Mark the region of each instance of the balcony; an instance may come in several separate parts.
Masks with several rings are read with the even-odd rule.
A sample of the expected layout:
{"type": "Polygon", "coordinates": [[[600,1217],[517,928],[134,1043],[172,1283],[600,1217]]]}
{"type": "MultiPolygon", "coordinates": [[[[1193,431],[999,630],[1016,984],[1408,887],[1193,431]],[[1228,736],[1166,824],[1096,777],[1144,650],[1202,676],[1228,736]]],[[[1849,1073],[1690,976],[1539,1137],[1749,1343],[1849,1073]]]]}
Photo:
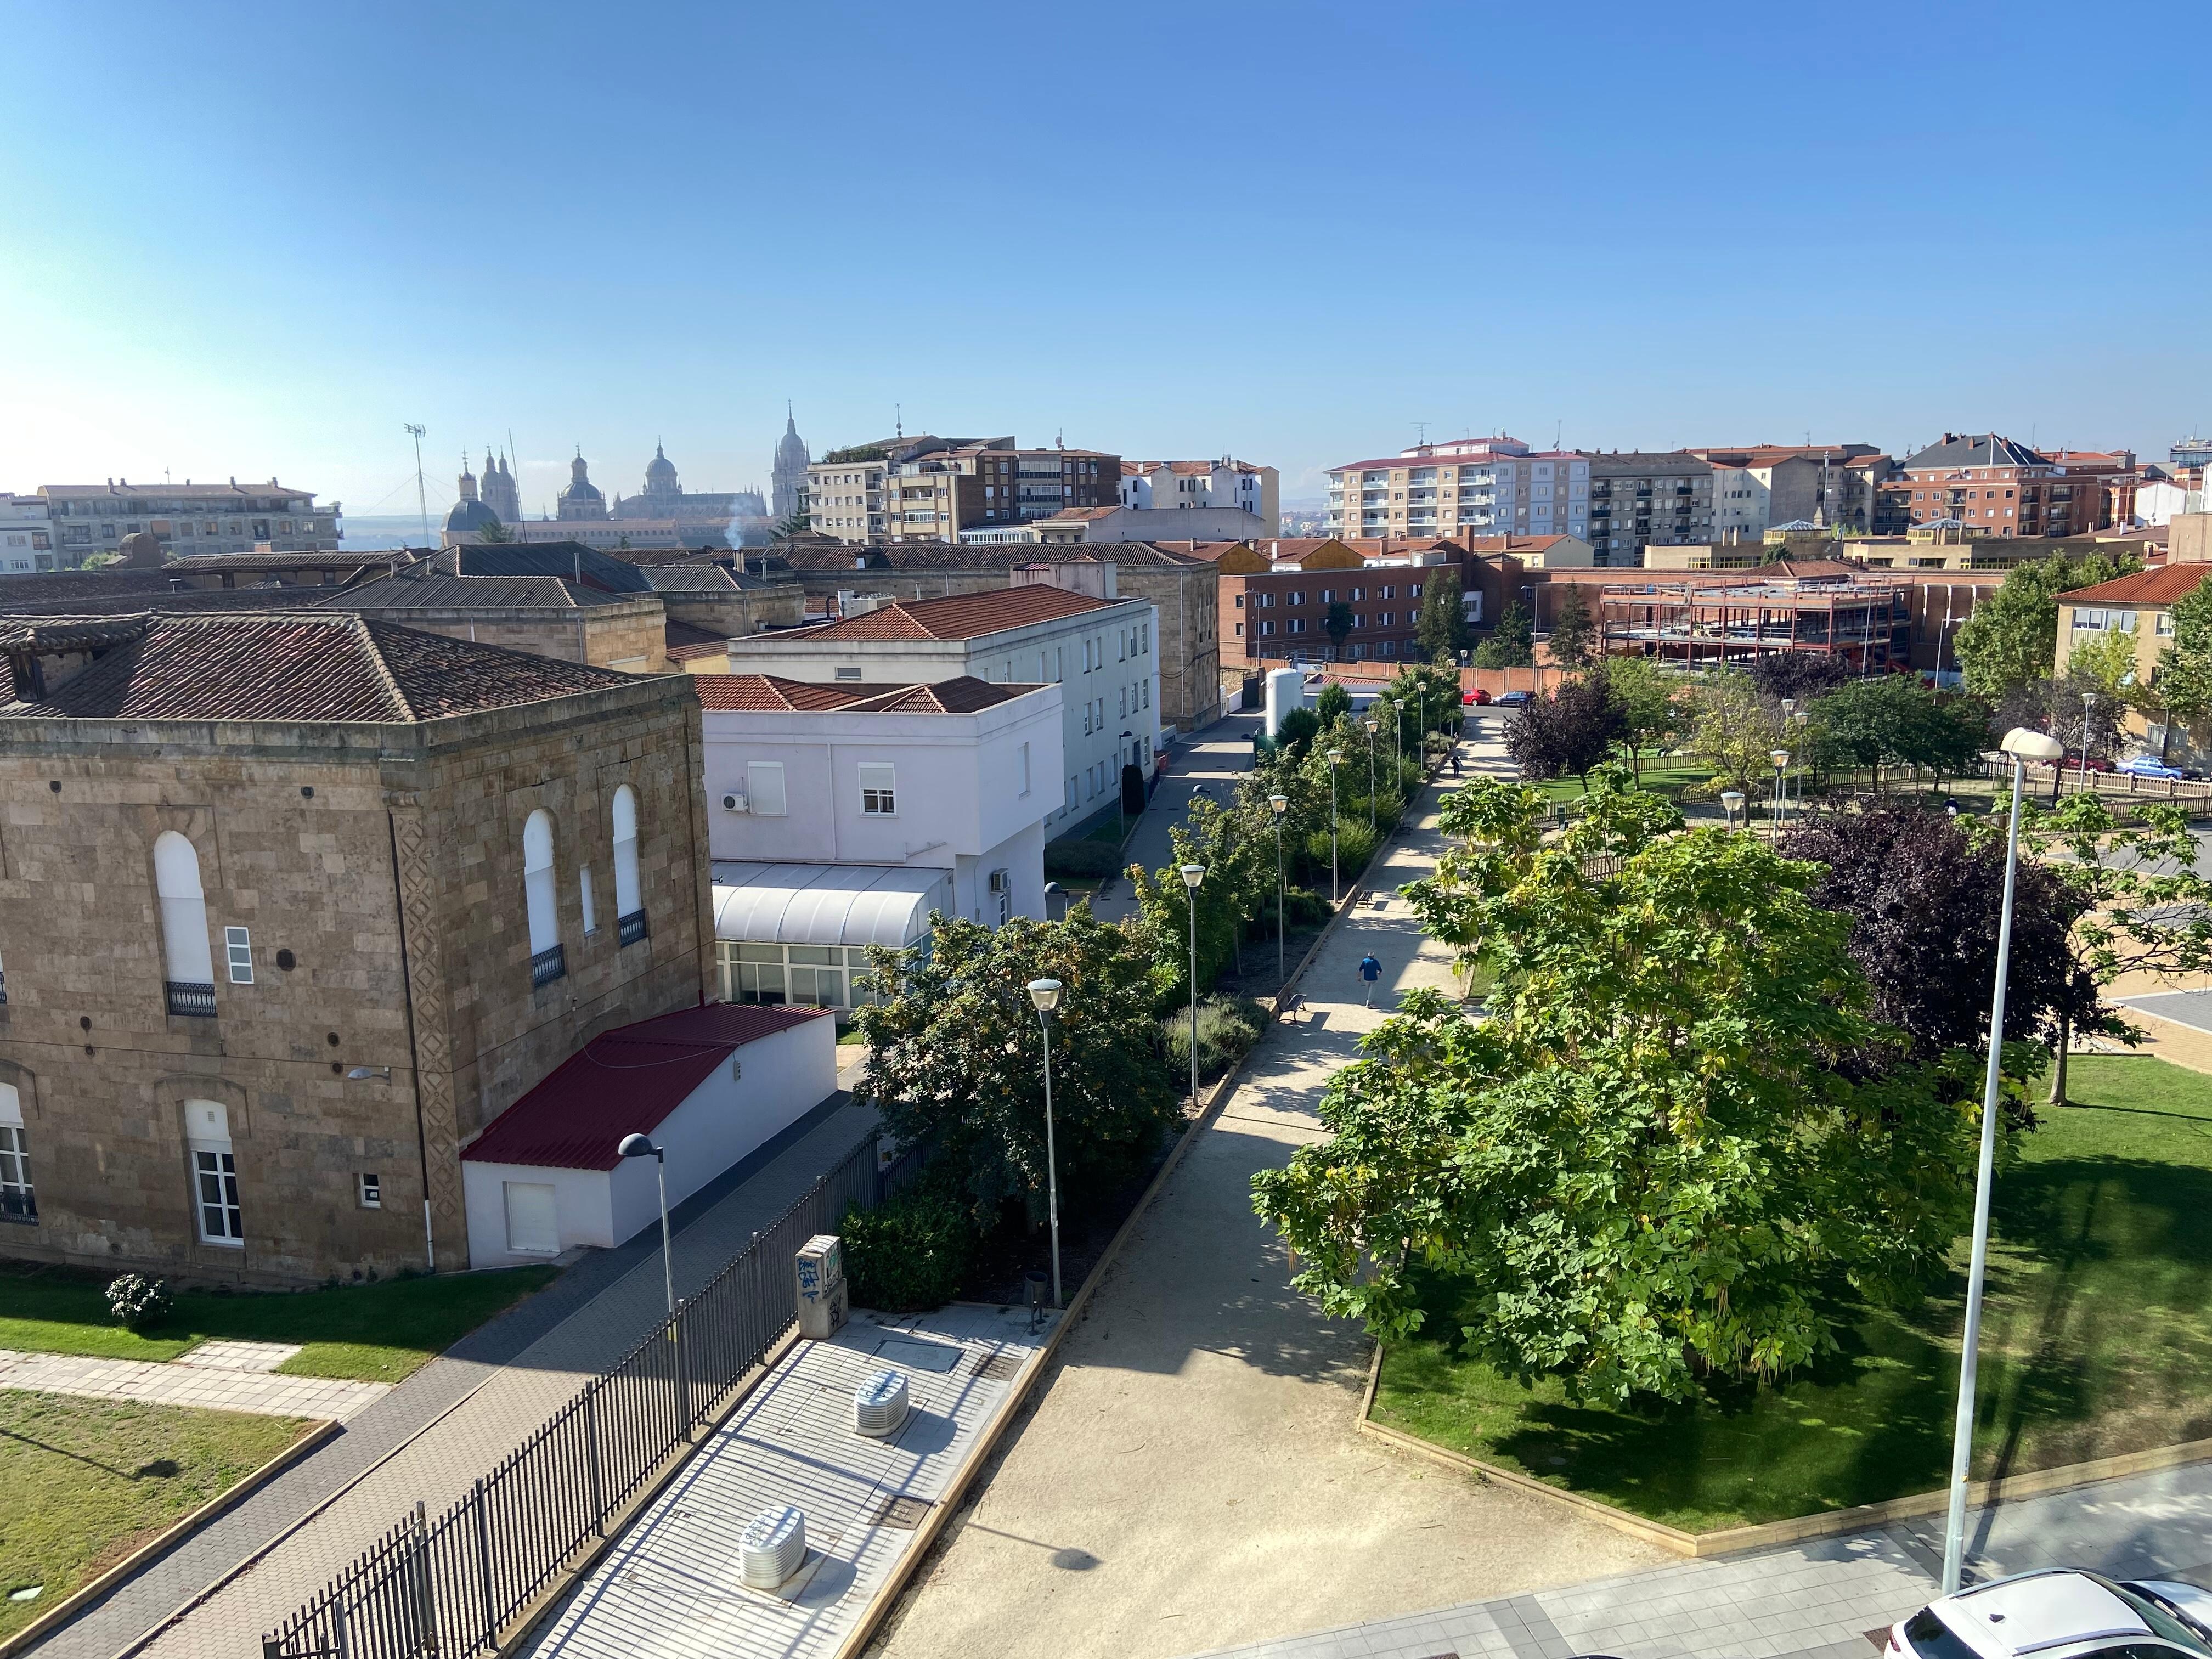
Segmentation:
{"type": "Polygon", "coordinates": [[[36,1225],[38,1220],[34,1194],[30,1187],[0,1187],[0,1221],[36,1225]]]}
{"type": "Polygon", "coordinates": [[[214,1018],[217,1013],[215,987],[212,983],[165,981],[166,1010],[170,1016],[194,1018],[214,1018]]]}
{"type": "Polygon", "coordinates": [[[625,947],[646,939],[649,933],[647,913],[640,909],[618,917],[618,933],[619,946],[625,947]]]}
{"type": "Polygon", "coordinates": [[[539,988],[566,976],[564,948],[557,943],[545,950],[535,953],[531,959],[532,982],[533,989],[539,988]]]}

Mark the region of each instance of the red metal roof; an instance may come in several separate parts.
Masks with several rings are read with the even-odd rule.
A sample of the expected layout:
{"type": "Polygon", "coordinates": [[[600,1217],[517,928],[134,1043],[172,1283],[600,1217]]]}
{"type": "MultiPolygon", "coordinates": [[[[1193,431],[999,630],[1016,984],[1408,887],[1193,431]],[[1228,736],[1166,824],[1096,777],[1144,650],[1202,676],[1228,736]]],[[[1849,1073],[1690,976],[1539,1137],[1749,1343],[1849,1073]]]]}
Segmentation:
{"type": "Polygon", "coordinates": [[[585,1170],[611,1170],[620,1160],[617,1148],[626,1134],[654,1131],[736,1048],[827,1015],[823,1009],[720,1003],[686,1009],[602,1033],[507,1109],[461,1154],[465,1161],[585,1170]]]}

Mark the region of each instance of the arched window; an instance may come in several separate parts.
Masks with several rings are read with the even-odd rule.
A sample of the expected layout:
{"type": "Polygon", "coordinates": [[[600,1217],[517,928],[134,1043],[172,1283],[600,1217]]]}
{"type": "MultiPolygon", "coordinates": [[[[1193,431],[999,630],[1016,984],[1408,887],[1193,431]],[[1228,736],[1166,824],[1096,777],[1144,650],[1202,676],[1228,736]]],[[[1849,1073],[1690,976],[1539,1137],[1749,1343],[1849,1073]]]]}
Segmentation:
{"type": "Polygon", "coordinates": [[[532,811],[526,822],[523,836],[526,904],[533,986],[541,986],[565,975],[565,964],[558,932],[552,818],[548,812],[541,809],[532,811]]]}
{"type": "Polygon", "coordinates": [[[641,899],[637,844],[638,832],[636,795],[630,785],[618,786],[612,799],[613,854],[619,941],[623,946],[646,938],[648,931],[641,899]]]}
{"type": "Polygon", "coordinates": [[[165,997],[169,1014],[211,1018],[216,1013],[211,945],[198,855],[193,843],[181,833],[173,830],[160,835],[154,846],[154,860],[165,961],[165,997]]]}

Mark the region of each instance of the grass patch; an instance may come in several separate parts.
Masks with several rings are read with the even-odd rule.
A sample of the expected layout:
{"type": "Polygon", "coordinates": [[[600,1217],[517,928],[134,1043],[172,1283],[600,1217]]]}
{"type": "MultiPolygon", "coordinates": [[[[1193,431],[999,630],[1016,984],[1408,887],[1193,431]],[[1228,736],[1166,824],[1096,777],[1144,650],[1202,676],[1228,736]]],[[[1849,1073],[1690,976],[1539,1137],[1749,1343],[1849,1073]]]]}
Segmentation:
{"type": "MultiPolygon", "coordinates": [[[[1973,1473],[1983,1479],[2212,1436],[2212,1079],[2149,1058],[2075,1058],[2069,1073],[2075,1108],[2051,1109],[1996,1187],[1973,1473]]],[[[1950,1275],[1917,1307],[1895,1311],[1842,1303],[1841,1350],[1773,1389],[1720,1385],[1680,1406],[1636,1412],[1571,1404],[1555,1382],[1526,1390],[1464,1354],[1457,1335],[1465,1288],[1439,1279],[1425,1287],[1432,1334],[1387,1350],[1376,1399],[1376,1420],[1689,1531],[1701,1531],[1813,1513],[1941,1488],[1948,1477],[1966,1255],[1962,1239],[1950,1275]]]]}
{"type": "Polygon", "coordinates": [[[299,1419],[94,1400],[27,1391],[0,1391],[0,1596],[40,1584],[40,1596],[27,1602],[0,1599],[0,1638],[19,1630],[79,1586],[284,1450],[312,1425],[299,1419]]]}
{"type": "Polygon", "coordinates": [[[203,1341],[216,1338],[302,1343],[303,1350],[279,1369],[285,1374],[389,1382],[399,1381],[467,1333],[556,1276],[550,1267],[529,1267],[496,1272],[393,1279],[376,1284],[291,1292],[178,1291],[172,1316],[142,1334],[110,1322],[103,1294],[106,1277],[76,1269],[0,1262],[0,1347],[158,1362],[172,1359],[203,1341]]]}
{"type": "MultiPolygon", "coordinates": [[[[1713,775],[1710,768],[1683,764],[1666,765],[1647,757],[1643,766],[1639,787],[1680,805],[1685,789],[1708,784],[1713,775]]],[[[1581,779],[1572,776],[1535,781],[1532,786],[1553,802],[1568,803],[1582,800],[1588,793],[1581,779]]]]}

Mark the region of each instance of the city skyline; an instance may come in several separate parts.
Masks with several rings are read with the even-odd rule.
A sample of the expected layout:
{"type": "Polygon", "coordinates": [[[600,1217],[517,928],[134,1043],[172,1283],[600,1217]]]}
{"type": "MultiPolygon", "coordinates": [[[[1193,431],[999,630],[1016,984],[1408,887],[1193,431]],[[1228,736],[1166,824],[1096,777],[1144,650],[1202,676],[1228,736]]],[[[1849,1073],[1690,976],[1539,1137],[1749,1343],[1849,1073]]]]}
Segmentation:
{"type": "Polygon", "coordinates": [[[432,496],[450,499],[459,455],[516,441],[524,510],[544,510],[579,446],[604,487],[631,491],[658,437],[692,489],[763,486],[787,399],[816,453],[891,430],[1006,433],[1142,456],[1233,454],[1280,467],[1285,501],[1316,499],[1324,468],[1417,441],[1496,430],[1587,449],[1864,441],[1898,453],[1953,429],[1998,430],[2046,447],[2131,447],[2149,460],[2201,424],[2208,356],[2191,323],[2207,214],[2186,186],[2101,236],[2058,205],[2136,186],[2148,158],[2185,148],[2193,125],[2122,15],[2087,39],[2053,9],[1954,6],[1916,16],[1909,36],[1770,16],[1757,29],[1599,6],[1567,18],[1401,9],[1382,21],[1310,5],[1255,14],[1155,10],[1210,43],[1204,73],[1072,74],[1120,53],[1076,20],[1045,15],[982,47],[910,28],[897,12],[667,14],[643,56],[576,52],[585,9],[299,18],[284,52],[312,71],[240,76],[235,45],[259,14],[246,8],[15,10],[19,61],[58,66],[51,90],[0,106],[0,162],[18,222],[0,249],[0,305],[13,319],[11,374],[40,395],[0,400],[7,484],[276,476],[366,517],[414,508],[414,459],[402,422],[422,422],[432,496]],[[828,186],[874,170],[884,183],[957,173],[1009,200],[990,220],[916,210],[885,260],[882,230],[828,186]],[[102,56],[102,99],[132,119],[70,120],[67,70],[126,31],[135,51],[102,56]],[[423,64],[495,46],[501,73],[467,97],[423,64]],[[943,124],[915,140],[918,86],[944,88],[943,124]],[[883,328],[957,311],[988,326],[883,328]],[[1329,73],[1346,53],[1379,66],[1372,77],[1329,73]]]}

